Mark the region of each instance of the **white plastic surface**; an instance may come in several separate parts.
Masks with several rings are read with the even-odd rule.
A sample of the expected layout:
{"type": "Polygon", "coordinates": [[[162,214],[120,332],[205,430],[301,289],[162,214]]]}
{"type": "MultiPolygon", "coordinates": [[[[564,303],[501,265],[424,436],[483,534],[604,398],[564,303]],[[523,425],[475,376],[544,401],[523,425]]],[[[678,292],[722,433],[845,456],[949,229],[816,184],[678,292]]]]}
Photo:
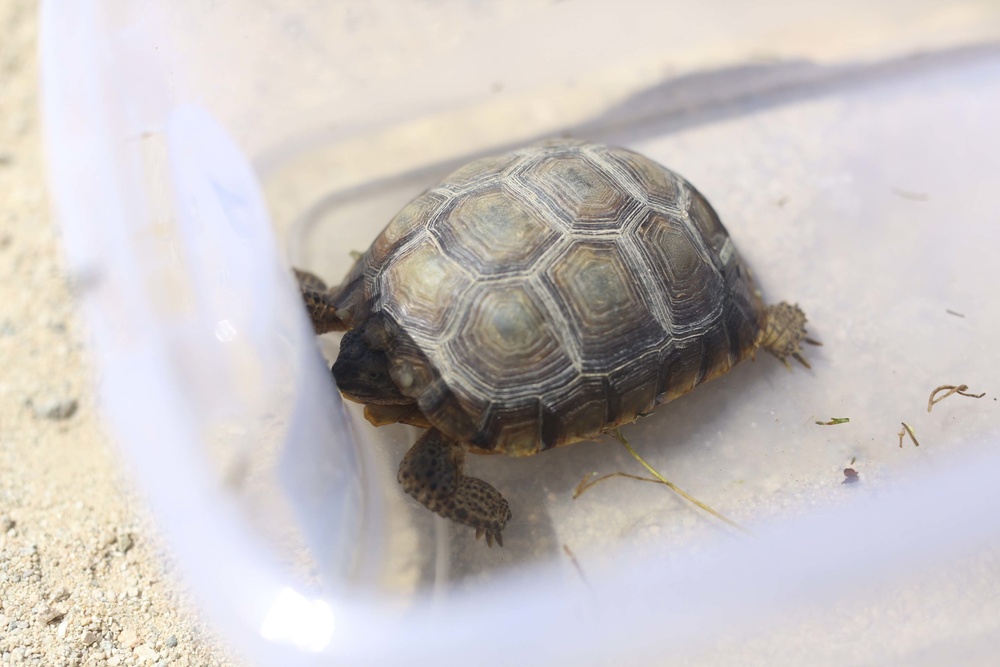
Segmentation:
{"type": "MultiPolygon", "coordinates": [[[[994,191],[1000,151],[1000,48],[944,48],[940,37],[993,16],[988,5],[970,3],[957,15],[892,3],[866,14],[870,25],[893,26],[900,50],[923,44],[945,49],[922,59],[902,58],[860,36],[857,52],[882,59],[868,64],[744,63],[773,30],[823,34],[821,10],[743,15],[733,7],[693,14],[688,32],[670,23],[673,10],[620,2],[611,18],[598,2],[543,9],[524,3],[446,3],[450,13],[407,3],[395,15],[357,4],[282,7],[105,2],[47,3],[43,23],[44,100],[53,186],[71,265],[97,350],[105,410],[203,600],[244,653],[264,664],[608,664],[662,662],[801,664],[927,662],[959,643],[971,663],[996,647],[1000,497],[996,483],[1000,313],[992,273],[1000,241],[994,191]],[[814,370],[790,373],[763,356],[668,406],[625,432],[647,458],[681,486],[753,530],[756,539],[740,538],[696,513],[659,486],[612,479],[571,501],[573,487],[591,471],[640,470],[609,442],[577,445],[527,460],[476,458],[469,466],[510,497],[515,515],[502,549],[491,550],[405,501],[393,485],[394,467],[415,431],[348,420],[316,348],[280,255],[335,282],[395,210],[457,163],[483,151],[563,131],[632,147],[682,172],[712,200],[769,298],[799,301],[824,347],[808,351],[814,370]],[[988,395],[980,400],[952,397],[927,414],[926,399],[933,386],[963,382],[988,395]],[[901,420],[914,426],[922,447],[896,446],[901,420]],[[523,46],[505,68],[493,56],[511,43],[523,46]],[[707,75],[676,75],[721,61],[735,64],[707,75]],[[852,459],[863,482],[840,484],[852,459]],[[823,428],[814,421],[847,416],[851,424],[823,428]],[[592,38],[602,30],[614,35],[598,48],[592,38]]],[[[776,42],[778,55],[808,49],[776,42]]]]}

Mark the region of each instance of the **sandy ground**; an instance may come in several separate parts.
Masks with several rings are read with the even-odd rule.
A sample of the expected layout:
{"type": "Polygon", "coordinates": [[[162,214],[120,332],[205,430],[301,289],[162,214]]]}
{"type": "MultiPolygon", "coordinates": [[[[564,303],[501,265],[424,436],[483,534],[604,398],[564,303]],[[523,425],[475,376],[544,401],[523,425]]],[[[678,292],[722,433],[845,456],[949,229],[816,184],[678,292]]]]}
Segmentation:
{"type": "Polygon", "coordinates": [[[238,665],[207,632],[172,573],[172,567],[139,499],[121,469],[96,413],[83,333],[68,290],[45,188],[38,109],[37,8],[33,1],[5,0],[0,1],[0,178],[0,382],[0,660],[2,664],[71,665],[238,665]]]}

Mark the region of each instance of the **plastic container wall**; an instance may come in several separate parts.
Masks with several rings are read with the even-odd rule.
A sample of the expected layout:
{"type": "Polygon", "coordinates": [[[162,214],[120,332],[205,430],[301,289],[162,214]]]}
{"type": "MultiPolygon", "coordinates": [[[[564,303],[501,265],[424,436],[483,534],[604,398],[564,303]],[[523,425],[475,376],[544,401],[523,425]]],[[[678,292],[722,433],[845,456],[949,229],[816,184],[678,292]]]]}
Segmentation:
{"type": "MultiPolygon", "coordinates": [[[[957,586],[948,573],[990,571],[977,553],[996,554],[999,498],[989,473],[999,461],[983,445],[997,442],[995,402],[953,403],[915,422],[929,389],[951,378],[990,390],[1000,368],[990,333],[999,318],[986,269],[997,240],[987,177],[997,167],[1000,60],[996,48],[969,45],[995,38],[996,10],[986,2],[913,11],[911,3],[751,11],[726,3],[685,10],[648,3],[443,3],[262,5],[85,1],[46,4],[43,24],[44,103],[53,184],[70,264],[96,346],[105,411],[203,600],[245,653],[265,664],[611,663],[671,659],[732,663],[747,645],[774,662],[825,664],[806,644],[784,641],[785,629],[822,638],[834,610],[866,609],[914,589],[917,580],[941,582],[925,607],[900,605],[913,619],[936,610],[954,620],[922,643],[912,637],[875,650],[878,622],[824,656],[830,663],[933,654],[934,644],[969,636],[960,606],[944,592],[957,586]],[[669,476],[752,527],[758,540],[735,539],[658,489],[606,485],[573,502],[571,489],[587,472],[627,469],[630,461],[606,444],[581,445],[527,461],[489,460],[472,464],[516,500],[517,517],[502,552],[490,551],[403,501],[393,485],[393,467],[414,433],[399,426],[374,432],[342,408],[295,296],[286,261],[318,271],[334,282],[394,211],[458,162],[487,151],[561,133],[628,145],[680,170],[709,195],[770,295],[802,301],[824,343],[811,376],[757,363],[663,409],[628,434],[669,476]],[[924,448],[896,453],[898,419],[914,420],[924,448]],[[853,456],[863,468],[861,489],[842,486],[840,471],[853,456]],[[817,427],[827,412],[851,415],[853,430],[817,427]],[[932,442],[951,443],[946,455],[923,454],[932,442]]],[[[974,579],[973,601],[989,596],[993,583],[974,579]]]]}

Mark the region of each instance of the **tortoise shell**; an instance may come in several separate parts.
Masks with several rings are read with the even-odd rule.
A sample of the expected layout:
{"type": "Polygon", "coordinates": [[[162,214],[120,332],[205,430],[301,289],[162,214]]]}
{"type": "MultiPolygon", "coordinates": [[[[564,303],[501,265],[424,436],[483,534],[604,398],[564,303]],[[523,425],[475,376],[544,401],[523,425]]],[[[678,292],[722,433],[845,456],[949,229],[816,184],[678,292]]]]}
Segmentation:
{"type": "Polygon", "coordinates": [[[681,176],[638,154],[621,148],[561,140],[471,162],[414,200],[395,216],[354,268],[338,292],[337,312],[350,328],[365,327],[365,340],[388,354],[392,380],[404,395],[414,398],[426,421],[472,450],[520,456],[594,437],[634,419],[722,374],[755,351],[767,319],[765,308],[725,228],[705,198],[681,176]]]}

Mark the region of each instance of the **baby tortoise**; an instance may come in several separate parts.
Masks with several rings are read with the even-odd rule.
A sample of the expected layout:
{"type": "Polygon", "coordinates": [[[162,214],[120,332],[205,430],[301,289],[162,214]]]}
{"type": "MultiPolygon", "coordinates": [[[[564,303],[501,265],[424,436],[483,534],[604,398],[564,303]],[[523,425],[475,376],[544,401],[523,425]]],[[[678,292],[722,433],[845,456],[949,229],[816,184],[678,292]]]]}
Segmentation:
{"type": "Polygon", "coordinates": [[[394,217],[338,288],[329,291],[312,273],[296,272],[316,333],[346,330],[332,373],[344,397],[365,404],[365,415],[372,424],[406,423],[428,429],[405,455],[397,476],[404,490],[433,512],[476,529],[476,535],[502,544],[502,531],[512,516],[506,500],[487,482],[462,474],[465,452],[529,456],[550,448],[591,439],[639,417],[722,374],[763,347],[786,363],[789,356],[802,362],[799,343],[807,341],[802,310],[786,303],[765,307],[725,228],[705,198],[683,178],[643,156],[621,148],[561,140],[471,162],[412,201],[394,217]]]}

